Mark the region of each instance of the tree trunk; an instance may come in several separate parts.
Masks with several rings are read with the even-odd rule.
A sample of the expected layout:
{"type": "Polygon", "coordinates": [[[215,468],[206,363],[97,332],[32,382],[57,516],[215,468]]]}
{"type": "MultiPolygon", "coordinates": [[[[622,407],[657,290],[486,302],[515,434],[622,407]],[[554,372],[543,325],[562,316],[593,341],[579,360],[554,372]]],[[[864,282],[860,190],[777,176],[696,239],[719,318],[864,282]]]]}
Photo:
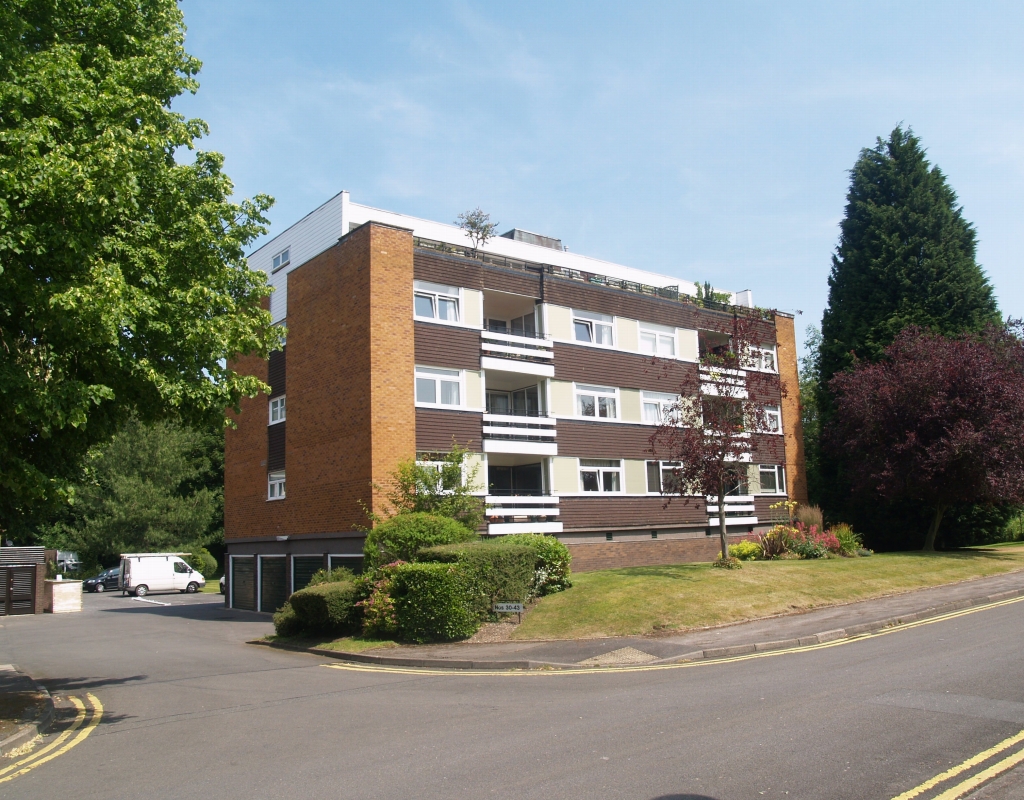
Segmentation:
{"type": "Polygon", "coordinates": [[[946,506],[942,505],[938,505],[935,509],[933,518],[926,536],[923,548],[924,551],[934,551],[937,534],[946,506]]]}
{"type": "Polygon", "coordinates": [[[724,489],[719,489],[718,506],[719,528],[721,547],[721,556],[723,560],[728,559],[727,527],[726,529],[725,496],[724,489]]]}

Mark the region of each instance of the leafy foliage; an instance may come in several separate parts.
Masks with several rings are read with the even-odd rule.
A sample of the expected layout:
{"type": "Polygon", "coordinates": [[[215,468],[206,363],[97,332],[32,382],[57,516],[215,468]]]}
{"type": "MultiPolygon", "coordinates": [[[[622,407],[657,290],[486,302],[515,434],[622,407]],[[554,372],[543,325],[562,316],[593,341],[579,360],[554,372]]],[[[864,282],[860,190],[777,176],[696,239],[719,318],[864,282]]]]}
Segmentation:
{"type": "Polygon", "coordinates": [[[200,547],[193,551],[190,555],[185,557],[186,562],[194,569],[200,573],[205,578],[210,578],[214,576],[218,569],[218,565],[217,561],[211,553],[204,547],[200,547]]]}
{"type": "Polygon", "coordinates": [[[486,244],[489,239],[493,237],[499,223],[490,223],[490,215],[477,208],[459,214],[455,224],[461,228],[471,240],[474,248],[478,248],[486,244]]]}
{"type": "Polygon", "coordinates": [[[0,437],[0,526],[24,540],[32,511],[65,498],[65,481],[74,477],[88,448],[111,437],[132,414],[147,421],[173,415],[192,423],[222,418],[223,410],[266,388],[256,378],[235,374],[226,363],[237,354],[265,355],[281,341],[260,301],[269,294],[264,274],[247,269],[243,249],[265,230],[269,196],[229,203],[232,187],[219,154],[193,150],[208,128],[169,110],[174,97],[196,91],[199,62],[184,51],[182,14],[173,0],[126,3],[115,0],[4,3],[0,58],[0,401],[6,411],[0,437]],[[181,148],[194,151],[188,162],[175,158],[181,148]]]}
{"type": "Polygon", "coordinates": [[[729,545],[729,556],[737,558],[741,561],[756,560],[763,556],[763,550],[761,545],[754,541],[746,540],[735,544],[729,545]]]}
{"type": "Polygon", "coordinates": [[[351,569],[344,567],[336,567],[330,570],[322,568],[313,573],[306,586],[314,586],[337,582],[350,582],[355,580],[355,576],[351,569]]]}
{"type": "Polygon", "coordinates": [[[835,376],[829,386],[836,396],[837,413],[826,430],[826,447],[848,459],[851,484],[863,497],[911,501],[932,510],[932,522],[924,541],[924,549],[933,549],[944,513],[957,503],[1024,503],[1024,396],[1024,345],[1020,323],[997,328],[991,325],[982,333],[946,337],[911,327],[899,335],[879,364],[858,363],[853,371],[835,376]]]}
{"type": "Polygon", "coordinates": [[[840,554],[847,556],[856,556],[863,547],[863,543],[861,538],[848,524],[838,524],[831,527],[829,531],[837,540],[840,554]]]}
{"type": "Polygon", "coordinates": [[[378,568],[373,574],[364,577],[367,596],[359,604],[363,612],[364,635],[390,637],[397,634],[397,619],[393,595],[395,570],[407,562],[396,561],[378,568]]]}
{"type": "Polygon", "coordinates": [[[493,604],[497,602],[524,602],[531,596],[534,583],[536,557],[534,549],[528,546],[500,541],[466,543],[426,548],[420,551],[419,557],[422,562],[454,564],[465,581],[470,603],[477,618],[483,620],[494,619],[493,604]]]}
{"type": "Polygon", "coordinates": [[[504,543],[528,546],[534,551],[536,559],[533,595],[542,596],[562,591],[572,587],[571,572],[571,554],[568,547],[555,537],[541,534],[515,534],[502,537],[504,543]]]}
{"type": "Polygon", "coordinates": [[[364,544],[364,557],[367,567],[371,569],[397,560],[414,561],[422,547],[472,541],[477,539],[477,534],[455,520],[420,512],[412,512],[398,515],[384,521],[368,532],[364,544]]]}
{"type": "Polygon", "coordinates": [[[289,600],[277,611],[273,615],[273,623],[275,627],[275,633],[279,636],[295,636],[302,632],[303,628],[301,621],[296,613],[289,600]]]}
{"type": "Polygon", "coordinates": [[[309,586],[292,594],[287,601],[297,617],[297,626],[308,632],[328,632],[341,635],[358,633],[362,627],[359,588],[354,581],[334,581],[313,586],[309,586]]]}
{"type": "Polygon", "coordinates": [[[466,580],[455,565],[434,563],[410,563],[395,567],[392,594],[394,599],[397,634],[401,640],[421,643],[433,641],[446,641],[467,638],[477,630],[479,623],[473,611],[466,580]]]}
{"type": "Polygon", "coordinates": [[[718,308],[729,304],[732,295],[727,293],[714,291],[710,282],[705,281],[703,284],[696,282],[696,304],[701,307],[718,308]]]}
{"type": "Polygon", "coordinates": [[[763,558],[770,560],[778,558],[788,551],[792,529],[785,525],[777,525],[758,536],[758,540],[763,558]]]}

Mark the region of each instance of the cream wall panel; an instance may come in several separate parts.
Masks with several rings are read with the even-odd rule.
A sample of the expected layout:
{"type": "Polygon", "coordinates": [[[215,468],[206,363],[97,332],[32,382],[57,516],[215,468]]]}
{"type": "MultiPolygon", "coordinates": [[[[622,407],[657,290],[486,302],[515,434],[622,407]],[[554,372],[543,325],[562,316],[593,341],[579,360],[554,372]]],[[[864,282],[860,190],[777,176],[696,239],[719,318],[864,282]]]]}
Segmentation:
{"type": "Polygon", "coordinates": [[[544,304],[547,330],[543,331],[553,339],[563,341],[572,341],[572,316],[570,308],[549,304],[544,304]]]}
{"type": "Polygon", "coordinates": [[[575,416],[574,386],[572,382],[561,381],[552,379],[549,383],[550,385],[550,396],[551,404],[550,413],[557,416],[575,416]]]}
{"type": "Polygon", "coordinates": [[[466,325],[478,328],[482,328],[483,324],[483,296],[481,291],[472,289],[463,289],[463,321],[466,325]]]}
{"type": "Polygon", "coordinates": [[[579,493],[578,462],[577,458],[555,457],[552,460],[552,472],[553,488],[556,493],[579,493]]]}
{"type": "Polygon", "coordinates": [[[476,474],[473,480],[469,482],[469,488],[471,492],[478,493],[487,493],[487,482],[488,468],[486,455],[479,453],[467,453],[465,457],[466,475],[471,474],[475,465],[476,469],[476,474]]]}
{"type": "Polygon", "coordinates": [[[677,329],[678,349],[678,354],[681,359],[694,362],[698,360],[699,355],[698,334],[696,330],[682,329],[677,329]]]}
{"type": "Polygon", "coordinates": [[[642,421],[642,415],[641,394],[640,390],[632,389],[620,389],[621,417],[622,421],[638,422],[642,421]]]}
{"type": "Polygon", "coordinates": [[[466,398],[467,407],[474,409],[481,409],[485,407],[484,396],[484,386],[481,372],[477,371],[468,370],[465,372],[466,398]]]}
{"type": "Polygon", "coordinates": [[[616,348],[633,352],[639,352],[639,336],[638,321],[627,318],[615,317],[616,343],[616,348]]]}
{"type": "Polygon", "coordinates": [[[628,494],[643,494],[647,492],[646,477],[646,462],[639,460],[624,460],[625,485],[625,489],[628,494]]]}
{"type": "Polygon", "coordinates": [[[761,489],[759,475],[759,465],[751,463],[747,465],[748,481],[748,493],[753,495],[761,493],[761,489]]]}

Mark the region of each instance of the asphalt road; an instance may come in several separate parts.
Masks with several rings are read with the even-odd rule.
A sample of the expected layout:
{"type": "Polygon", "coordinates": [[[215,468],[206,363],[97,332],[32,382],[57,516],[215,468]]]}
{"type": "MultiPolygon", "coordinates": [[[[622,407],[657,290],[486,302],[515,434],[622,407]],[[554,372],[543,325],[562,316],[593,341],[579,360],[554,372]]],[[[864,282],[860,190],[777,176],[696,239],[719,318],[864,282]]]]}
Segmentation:
{"type": "MultiPolygon", "coordinates": [[[[243,644],[271,629],[265,617],[224,610],[217,595],[150,595],[165,607],[109,594],[87,596],[83,614],[0,618],[0,663],[12,662],[60,696],[92,692],[105,708],[101,723],[79,746],[0,786],[2,798],[250,798],[715,798],[892,798],[1024,729],[1024,601],[885,635],[804,652],[680,668],[575,674],[422,674],[329,668],[322,659],[243,644]]],[[[1018,769],[979,795],[994,800],[1022,797],[1018,769]]]]}

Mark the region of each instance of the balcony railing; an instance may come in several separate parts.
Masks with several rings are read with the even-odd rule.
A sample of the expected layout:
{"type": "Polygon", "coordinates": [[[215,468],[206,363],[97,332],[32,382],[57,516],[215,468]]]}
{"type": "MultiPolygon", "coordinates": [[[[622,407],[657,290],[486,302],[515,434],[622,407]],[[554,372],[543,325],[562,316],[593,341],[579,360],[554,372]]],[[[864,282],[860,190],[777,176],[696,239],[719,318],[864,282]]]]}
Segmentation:
{"type": "Polygon", "coordinates": [[[529,453],[544,455],[557,455],[556,432],[556,419],[546,416],[484,413],[483,418],[483,438],[484,452],[529,453]]]}
{"type": "Polygon", "coordinates": [[[548,377],[554,377],[554,354],[553,345],[550,341],[530,335],[521,335],[481,331],[481,366],[485,369],[493,369],[516,372],[523,372],[548,377]]]}
{"type": "Polygon", "coordinates": [[[486,495],[485,500],[485,513],[488,523],[488,532],[492,534],[506,534],[531,532],[540,533],[557,533],[562,531],[562,524],[558,521],[559,511],[559,497],[546,494],[518,494],[516,495],[486,495]]]}
{"type": "MultiPolygon", "coordinates": [[[[754,497],[750,495],[726,495],[725,500],[726,525],[743,525],[758,524],[755,508],[754,497]]],[[[714,526],[718,524],[718,517],[719,507],[717,498],[707,496],[706,500],[709,525],[714,526]]]]}

